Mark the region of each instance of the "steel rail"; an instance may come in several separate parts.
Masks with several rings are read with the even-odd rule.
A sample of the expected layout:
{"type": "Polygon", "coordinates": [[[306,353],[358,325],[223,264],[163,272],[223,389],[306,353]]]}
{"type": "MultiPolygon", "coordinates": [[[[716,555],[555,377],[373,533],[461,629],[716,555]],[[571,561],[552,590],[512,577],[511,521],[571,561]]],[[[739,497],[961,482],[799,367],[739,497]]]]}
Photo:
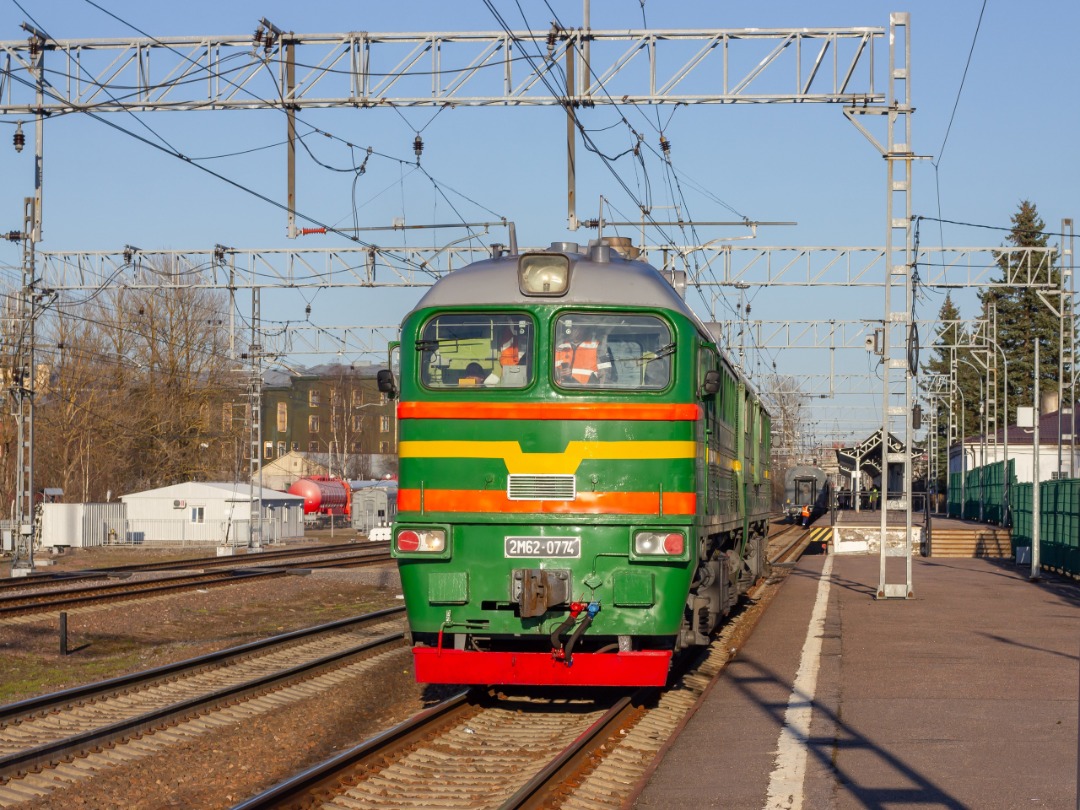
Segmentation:
{"type": "Polygon", "coordinates": [[[235,571],[231,570],[193,576],[186,576],[130,582],[118,585],[107,585],[39,594],[0,596],[0,618],[86,605],[101,601],[121,601],[151,595],[157,595],[199,587],[212,587],[265,578],[274,578],[290,575],[284,567],[265,570],[235,571]],[[149,583],[148,587],[138,587],[144,583],[149,583]],[[68,596],[80,593],[84,595],[68,596]]]}
{"type": "Polygon", "coordinates": [[[0,776],[10,776],[60,761],[88,749],[124,739],[133,735],[151,731],[199,715],[228,703],[233,703],[276,688],[289,681],[311,676],[340,664],[343,660],[387,645],[404,638],[404,632],[395,632],[329,655],[234,686],[227,687],[102,727],[0,758],[0,776]]]}
{"type": "MultiPolygon", "coordinates": [[[[198,587],[207,587],[238,583],[258,578],[283,576],[292,573],[324,568],[358,567],[386,562],[392,560],[388,552],[377,552],[373,554],[351,555],[311,561],[299,561],[268,567],[255,565],[248,567],[241,566],[219,571],[142,580],[126,580],[122,583],[106,584],[45,592],[19,593],[0,596],[0,618],[53,610],[58,608],[75,607],[113,599],[120,601],[149,594],[156,595],[198,587]]],[[[59,583],[55,581],[40,585],[59,583]]]]}
{"type": "Polygon", "coordinates": [[[499,806],[499,810],[523,810],[544,807],[572,774],[581,768],[588,758],[594,754],[601,743],[609,739],[614,731],[630,722],[643,712],[642,706],[658,697],[662,690],[658,687],[648,687],[637,691],[634,695],[622,697],[599,719],[509,798],[499,806]]]}
{"type": "Polygon", "coordinates": [[[48,713],[77,702],[85,702],[104,695],[118,694],[136,685],[145,685],[153,682],[201,671],[211,667],[235,663],[265,649],[311,638],[320,634],[404,613],[403,605],[389,608],[277,635],[162,666],[27,699],[18,702],[0,706],[0,725],[7,725],[19,720],[48,713]]]}
{"type": "MultiPolygon", "coordinates": [[[[291,680],[307,678],[341,665],[348,658],[374,650],[405,638],[403,630],[379,637],[286,669],[190,698],[129,718],[18,752],[0,757],[0,776],[8,777],[63,760],[75,754],[169,724],[274,689],[291,680]]],[[[93,702],[214,670],[221,670],[269,650],[288,647],[328,633],[403,613],[404,607],[394,607],[268,638],[153,669],[26,700],[0,708],[0,725],[5,727],[93,702]]]]}
{"type": "Polygon", "coordinates": [[[284,806],[335,782],[339,773],[356,766],[367,759],[384,754],[391,746],[403,747],[429,733],[433,726],[453,721],[471,709],[478,690],[467,690],[419,713],[411,718],[374,737],[323,762],[309,768],[234,806],[231,810],[270,810],[284,806]]]}
{"type": "Polygon", "coordinates": [[[789,543],[769,561],[769,565],[773,567],[783,566],[785,567],[794,565],[809,542],[811,527],[804,528],[794,525],[780,534],[785,534],[793,529],[797,530],[795,539],[789,543]],[[793,556],[795,560],[788,560],[793,556]]]}
{"type": "Polygon", "coordinates": [[[387,541],[368,543],[361,547],[354,543],[329,546],[313,549],[292,549],[248,555],[220,557],[202,557],[152,563],[141,563],[101,568],[89,568],[63,572],[36,572],[28,576],[12,579],[0,579],[0,591],[28,590],[72,582],[104,578],[122,573],[233,567],[239,569],[252,566],[265,567],[268,560],[276,561],[341,553],[358,553],[369,549],[381,551],[389,545],[387,541]]]}
{"type": "MultiPolygon", "coordinates": [[[[203,557],[154,563],[115,566],[99,570],[116,571],[165,570],[195,567],[216,567],[248,563],[259,564],[268,559],[288,559],[294,557],[311,556],[359,550],[357,543],[344,543],[309,549],[284,549],[276,551],[265,551],[260,553],[228,556],[203,557]]],[[[387,545],[384,543],[371,543],[363,548],[387,545]]],[[[88,569],[94,571],[100,569],[88,569]]]]}

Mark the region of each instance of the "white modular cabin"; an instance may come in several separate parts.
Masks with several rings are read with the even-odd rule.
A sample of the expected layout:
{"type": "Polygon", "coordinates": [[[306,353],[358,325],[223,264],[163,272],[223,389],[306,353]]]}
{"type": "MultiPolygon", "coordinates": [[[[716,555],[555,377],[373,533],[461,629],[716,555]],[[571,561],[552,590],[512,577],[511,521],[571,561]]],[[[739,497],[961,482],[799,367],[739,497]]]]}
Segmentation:
{"type": "MultiPolygon", "coordinates": [[[[126,542],[130,544],[165,545],[229,545],[243,547],[250,545],[252,489],[245,483],[188,482],[121,496],[127,510],[126,542]]],[[[276,490],[255,488],[255,498],[261,494],[262,508],[262,542],[266,544],[303,536],[303,498],[276,490]]]]}

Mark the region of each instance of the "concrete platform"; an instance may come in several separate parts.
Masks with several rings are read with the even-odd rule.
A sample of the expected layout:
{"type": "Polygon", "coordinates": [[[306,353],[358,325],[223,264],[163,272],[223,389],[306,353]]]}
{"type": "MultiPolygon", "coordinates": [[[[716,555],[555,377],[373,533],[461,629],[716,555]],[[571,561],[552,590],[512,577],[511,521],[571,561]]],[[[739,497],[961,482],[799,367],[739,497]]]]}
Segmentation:
{"type": "MultiPolygon", "coordinates": [[[[837,510],[836,515],[836,526],[880,526],[881,511],[863,510],[857,512],[853,510],[837,510]]],[[[943,515],[932,515],[932,523],[933,527],[950,528],[967,528],[986,526],[987,524],[950,518],[943,515]]],[[[905,526],[905,516],[903,512],[887,510],[887,526],[905,526]]],[[[912,514],[912,526],[924,526],[926,521],[925,514],[920,511],[912,514]]],[[[828,514],[818,520],[816,525],[824,525],[828,520],[828,514]]]]}
{"type": "Polygon", "coordinates": [[[874,600],[880,561],[875,557],[831,555],[804,557],[788,578],[753,634],[664,757],[635,806],[639,808],[914,808],[1073,808],[1077,806],[1078,650],[1080,643],[1080,586],[1051,576],[1035,584],[1009,560],[916,558],[913,562],[914,600],[874,600]]]}

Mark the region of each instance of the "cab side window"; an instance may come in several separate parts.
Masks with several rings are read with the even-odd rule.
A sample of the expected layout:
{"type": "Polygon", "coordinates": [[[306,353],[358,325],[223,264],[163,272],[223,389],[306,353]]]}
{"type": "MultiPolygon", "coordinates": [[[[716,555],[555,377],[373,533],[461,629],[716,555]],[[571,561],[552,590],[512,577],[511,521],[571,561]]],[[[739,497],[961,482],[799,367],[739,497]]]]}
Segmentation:
{"type": "Polygon", "coordinates": [[[532,348],[534,331],[531,319],[522,314],[503,313],[447,313],[436,316],[426,323],[416,343],[421,381],[426,387],[436,389],[473,390],[480,388],[523,388],[532,380],[532,348]]]}

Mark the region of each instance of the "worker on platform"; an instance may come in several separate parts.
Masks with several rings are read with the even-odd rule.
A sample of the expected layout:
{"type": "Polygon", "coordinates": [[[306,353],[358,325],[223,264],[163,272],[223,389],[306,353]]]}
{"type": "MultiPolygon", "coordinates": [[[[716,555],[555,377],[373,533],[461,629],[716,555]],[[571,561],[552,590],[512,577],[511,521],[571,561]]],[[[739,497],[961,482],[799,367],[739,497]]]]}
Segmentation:
{"type": "Polygon", "coordinates": [[[810,505],[805,503],[802,507],[801,514],[802,526],[807,527],[810,521],[811,513],[810,505]]]}

